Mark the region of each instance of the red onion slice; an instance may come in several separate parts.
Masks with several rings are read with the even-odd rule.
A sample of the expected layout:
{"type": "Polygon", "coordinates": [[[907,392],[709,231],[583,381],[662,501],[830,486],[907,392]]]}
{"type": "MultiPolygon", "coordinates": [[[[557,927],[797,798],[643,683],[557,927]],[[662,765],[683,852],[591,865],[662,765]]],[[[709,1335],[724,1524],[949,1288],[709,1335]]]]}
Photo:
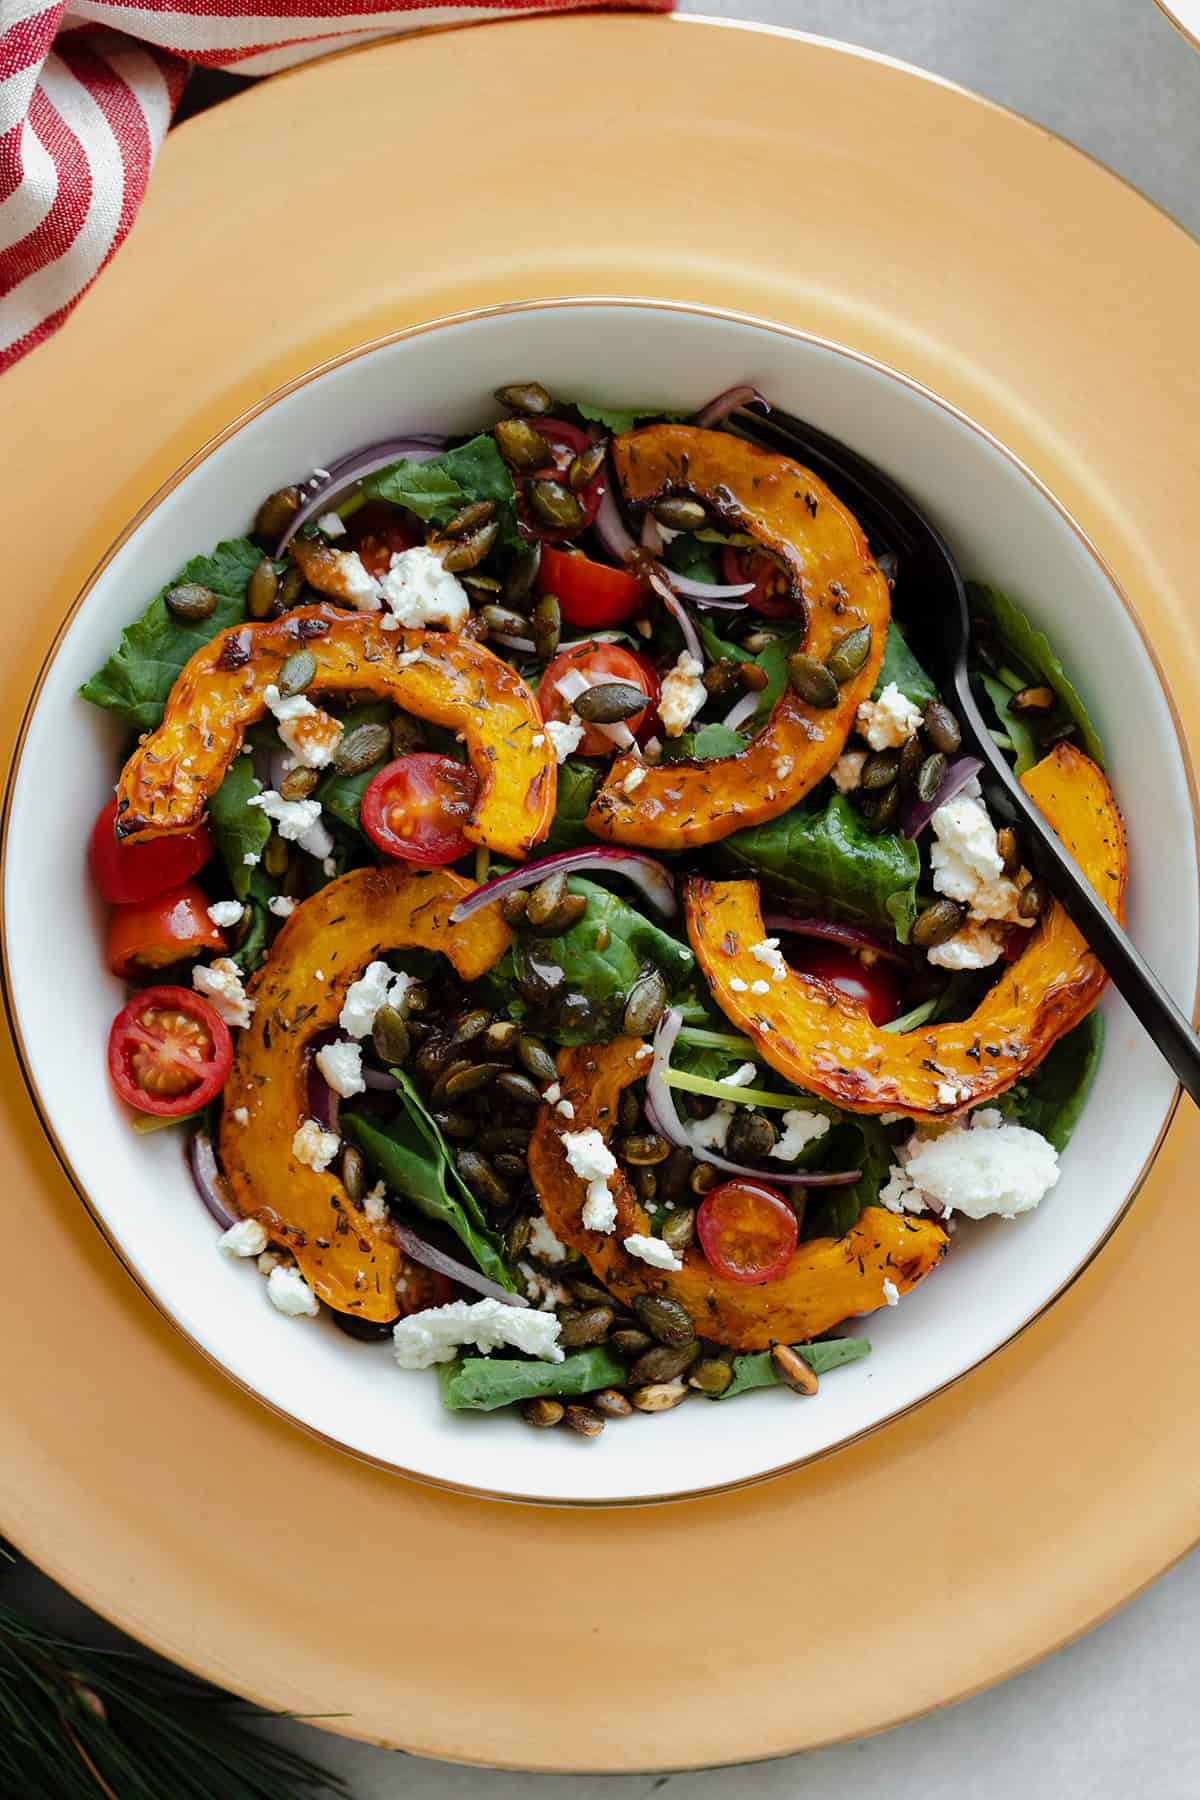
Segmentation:
{"type": "Polygon", "coordinates": [[[764,925],[768,932],[780,932],[835,942],[856,950],[865,949],[907,968],[911,967],[911,957],[893,941],[859,927],[818,917],[799,916],[781,913],[765,915],[764,925]]]}
{"type": "Polygon", "coordinates": [[[697,427],[707,429],[716,428],[733,411],[754,401],[769,411],[769,404],[758,390],[749,384],[731,387],[713,398],[694,417],[692,423],[697,427]]]}
{"type": "MultiPolygon", "coordinates": [[[[339,1118],[340,1098],[330,1086],[318,1067],[314,1054],[308,1070],[308,1103],[309,1115],[325,1131],[339,1133],[339,1118]]],[[[324,1041],[336,1041],[332,1035],[324,1041]]],[[[321,1047],[318,1043],[313,1050],[321,1047]]]]}
{"type": "Polygon", "coordinates": [[[196,1130],[187,1145],[187,1160],[194,1184],[201,1200],[216,1223],[225,1231],[238,1222],[239,1215],[233,1208],[227,1185],[219,1169],[211,1139],[205,1131],[196,1130]]]}
{"type": "Polygon", "coordinates": [[[902,818],[902,830],[905,837],[916,838],[924,830],[937,810],[951,800],[980,773],[983,767],[982,760],[965,756],[956,759],[948,765],[938,790],[931,802],[913,801],[902,818]]]}
{"type": "Polygon", "coordinates": [[[500,645],[519,654],[536,655],[536,646],[533,640],[501,633],[490,633],[489,642],[500,645]]]}
{"type": "Polygon", "coordinates": [[[663,534],[652,512],[648,510],[644,513],[641,525],[640,538],[642,547],[655,557],[660,556],[664,548],[663,534]]]}
{"type": "Polygon", "coordinates": [[[656,567],[649,572],[649,580],[652,587],[676,620],[683,634],[687,651],[703,668],[706,660],[697,632],[686,609],[671,587],[665,575],[656,567]]]}
{"type": "Polygon", "coordinates": [[[707,604],[719,605],[725,610],[735,610],[733,603],[754,590],[756,583],[721,584],[707,583],[667,569],[666,577],[672,588],[679,594],[707,604]]]}
{"type": "Polygon", "coordinates": [[[594,529],[603,547],[619,566],[624,566],[628,558],[639,546],[626,525],[613,492],[613,485],[610,480],[606,485],[594,522],[594,529]]]}
{"type": "Polygon", "coordinates": [[[766,1170],[734,1162],[698,1143],[678,1115],[672,1092],[666,1079],[671,1053],[682,1024],[682,1015],[677,1009],[667,1009],[656,1031],[653,1042],[654,1055],[647,1077],[645,1109],[654,1129],[676,1145],[690,1150],[696,1158],[730,1174],[783,1186],[848,1186],[860,1179],[861,1170],[833,1172],[806,1170],[790,1170],[783,1166],[766,1170]]]}
{"type": "Polygon", "coordinates": [[[347,454],[332,464],[326,472],[326,477],[305,498],[277,544],[274,555],[280,556],[297,532],[313,518],[328,509],[330,497],[394,462],[402,460],[421,462],[431,460],[445,450],[446,438],[424,435],[391,439],[347,454]]]}
{"type": "Polygon", "coordinates": [[[750,691],[740,697],[727,714],[722,722],[728,728],[734,730],[739,728],[753,716],[757,709],[760,696],[758,692],[750,691]]]}
{"type": "Polygon", "coordinates": [[[675,916],[677,905],[672,877],[665,865],[647,854],[614,846],[593,846],[556,853],[510,871],[483,884],[458,903],[449,915],[450,923],[460,923],[485,906],[500,900],[508,894],[537,884],[554,872],[581,873],[587,870],[623,875],[631,881],[660,916],[668,919],[675,916]]]}
{"type": "Polygon", "coordinates": [[[395,1093],[397,1086],[396,1078],[390,1072],[365,1066],[362,1071],[362,1077],[365,1087],[370,1090],[395,1093]]]}
{"type": "Polygon", "coordinates": [[[518,1308],[526,1308],[529,1303],[525,1297],[511,1292],[488,1278],[479,1271],[432,1246],[405,1225],[392,1221],[390,1229],[401,1249],[414,1261],[452,1279],[461,1285],[504,1304],[518,1308]]]}

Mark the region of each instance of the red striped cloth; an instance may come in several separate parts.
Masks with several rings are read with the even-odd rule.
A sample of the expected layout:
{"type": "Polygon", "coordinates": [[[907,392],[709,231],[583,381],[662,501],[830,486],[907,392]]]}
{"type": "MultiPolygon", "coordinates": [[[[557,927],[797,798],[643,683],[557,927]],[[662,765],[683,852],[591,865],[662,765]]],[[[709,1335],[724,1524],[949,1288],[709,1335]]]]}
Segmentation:
{"type": "Polygon", "coordinates": [[[568,11],[599,6],[668,11],[674,0],[469,0],[464,4],[438,4],[428,0],[246,0],[72,0],[0,0],[0,373],[55,331],[122,243],[138,211],[154,160],[186,82],[190,63],[236,68],[240,74],[263,75],[340,47],[417,28],[466,22],[485,12],[523,13],[568,11]]]}

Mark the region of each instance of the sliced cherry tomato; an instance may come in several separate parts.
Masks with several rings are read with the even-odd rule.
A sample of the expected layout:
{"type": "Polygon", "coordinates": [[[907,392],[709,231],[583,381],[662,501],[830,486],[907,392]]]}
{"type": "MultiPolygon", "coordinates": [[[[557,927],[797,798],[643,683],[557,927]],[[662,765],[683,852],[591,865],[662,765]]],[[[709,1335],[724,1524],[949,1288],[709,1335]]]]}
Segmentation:
{"type": "Polygon", "coordinates": [[[582,518],[575,526],[560,528],[545,526],[531,514],[526,497],[530,480],[549,479],[564,482],[572,460],[593,442],[580,428],[564,420],[545,418],[531,422],[551,447],[551,460],[545,468],[536,471],[519,484],[518,512],[520,529],[527,539],[539,539],[548,543],[557,543],[575,536],[593,523],[607,487],[606,464],[602,463],[598,472],[577,496],[582,508],[582,518]]]}
{"type": "Polygon", "coordinates": [[[455,1298],[456,1288],[452,1278],[439,1271],[435,1271],[409,1260],[396,1286],[396,1294],[401,1316],[406,1316],[448,1304],[455,1298]]]}
{"type": "Polygon", "coordinates": [[[200,1109],[222,1089],[232,1063],[231,1033],[212,1006],[194,991],[176,986],[161,985],[145,989],[130,1000],[117,1015],[109,1032],[108,1065],[111,1079],[120,1098],[137,1109],[160,1116],[174,1116],[200,1109]]]}
{"type": "Polygon", "coordinates": [[[798,613],[789,578],[780,563],[767,552],[727,547],[722,550],[722,572],[725,583],[732,585],[748,582],[755,582],[754,591],[745,596],[747,605],[766,617],[794,617],[798,613]]]}
{"type": "Polygon", "coordinates": [[[162,968],[209,950],[224,952],[227,947],[226,937],[208,916],[209,898],[195,882],[186,882],[164,893],[142,902],[114,908],[109,923],[106,946],[107,964],[114,974],[126,979],[162,968]]]}
{"type": "Polygon", "coordinates": [[[384,502],[370,502],[351,517],[348,526],[351,543],[368,572],[377,579],[388,572],[392,555],[414,547],[421,541],[402,515],[384,502]]]}
{"type": "Polygon", "coordinates": [[[696,1227],[705,1258],[713,1269],[735,1282],[761,1284],[776,1278],[785,1270],[798,1242],[798,1223],[794,1209],[775,1188],[747,1180],[731,1180],[712,1189],[703,1198],[697,1214],[696,1227]]]}
{"type": "Polygon", "coordinates": [[[101,811],[91,833],[89,855],[93,877],[104,899],[113,904],[122,905],[151,898],[189,879],[210,859],[214,847],[206,826],[184,834],[132,844],[120,844],[115,837],[116,799],[111,799],[101,811]]]}
{"type": "MultiPolygon", "coordinates": [[[[564,722],[575,718],[570,701],[558,690],[557,682],[570,672],[577,671],[592,685],[602,682],[621,681],[639,687],[647,696],[647,708],[623,721],[635,735],[654,718],[660,687],[656,671],[650,660],[619,646],[603,642],[585,642],[559,654],[547,666],[539,685],[538,697],[544,719],[564,722]]],[[[577,753],[586,756],[611,756],[618,747],[602,729],[586,726],[577,753]]]]}
{"type": "Polygon", "coordinates": [[[554,549],[547,543],[542,550],[538,578],[539,591],[556,594],[563,618],[572,626],[582,629],[598,629],[620,625],[629,619],[640,603],[644,590],[641,580],[627,571],[595,562],[584,556],[554,549]]]}
{"type": "Polygon", "coordinates": [[[463,832],[478,796],[478,779],[470,768],[438,753],[418,752],[400,758],[381,769],[366,789],[361,804],[361,823],[379,850],[390,856],[430,865],[452,864],[472,849],[463,832]]]}
{"type": "Polygon", "coordinates": [[[788,960],[800,973],[812,976],[834,987],[851,999],[862,1003],[873,1023],[881,1027],[900,1015],[902,1003],[900,984],[895,966],[881,958],[868,965],[855,952],[832,945],[808,942],[801,946],[794,944],[788,960]]]}

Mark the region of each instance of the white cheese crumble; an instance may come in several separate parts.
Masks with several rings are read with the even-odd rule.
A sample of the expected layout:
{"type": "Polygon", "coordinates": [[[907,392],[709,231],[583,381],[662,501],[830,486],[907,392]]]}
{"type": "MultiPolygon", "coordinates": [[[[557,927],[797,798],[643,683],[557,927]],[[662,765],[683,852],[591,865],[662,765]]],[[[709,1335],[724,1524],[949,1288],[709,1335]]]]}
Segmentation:
{"type": "Polygon", "coordinates": [[[731,991],[741,993],[748,992],[748,984],[740,977],[735,976],[730,979],[729,984],[731,991]]]}
{"type": "Polygon", "coordinates": [[[312,707],[308,713],[293,720],[281,722],[278,727],[278,735],[291,754],[294,765],[316,770],[326,767],[332,760],[341,742],[343,731],[341,723],[323,710],[312,707]]]}
{"type": "Polygon", "coordinates": [[[411,628],[441,625],[457,631],[467,620],[470,610],[468,594],[455,575],[444,568],[441,556],[428,547],[420,546],[393,554],[388,570],[379,583],[379,590],[400,625],[411,628]]]}
{"type": "Polygon", "coordinates": [[[644,782],[646,773],[645,768],[639,765],[630,770],[622,780],[622,789],[625,794],[631,794],[644,782]]]}
{"type": "Polygon", "coordinates": [[[858,789],[867,753],[863,751],[847,751],[842,754],[833,765],[831,776],[835,787],[839,793],[846,794],[858,789]]]}
{"type": "Polygon", "coordinates": [[[1034,921],[1020,918],[1017,908],[1020,891],[1015,882],[1003,876],[1003,860],[999,851],[997,832],[982,799],[963,792],[936,810],[931,821],[934,839],[929,855],[935,891],[968,907],[971,921],[982,923],[994,921],[1031,927],[1034,921]]]}
{"type": "Polygon", "coordinates": [[[543,1090],[542,1098],[547,1104],[554,1105],[561,1097],[561,1085],[555,1080],[543,1090]]]}
{"type": "Polygon", "coordinates": [[[671,1271],[680,1271],[684,1267],[682,1260],[662,1239],[642,1234],[632,1234],[624,1238],[623,1243],[626,1252],[654,1268],[671,1271]]]}
{"type": "Polygon", "coordinates": [[[561,763],[578,748],[584,734],[584,724],[576,719],[568,721],[547,720],[546,731],[554,749],[557,762],[561,763]]]}
{"type": "Polygon", "coordinates": [[[775,938],[767,938],[756,944],[750,946],[750,954],[770,970],[773,981],[780,982],[786,979],[788,972],[788,966],[779,948],[779,940],[775,938]]]}
{"type": "Polygon", "coordinates": [[[385,1185],[381,1179],[364,1195],[362,1204],[364,1213],[369,1223],[374,1226],[381,1226],[389,1219],[385,1185]]]}
{"type": "Polygon", "coordinates": [[[381,610],[380,585],[364,566],[358,554],[352,551],[335,551],[337,573],[342,595],[357,610],[367,612],[377,612],[381,610]]]}
{"type": "Polygon", "coordinates": [[[300,842],[321,822],[321,804],[314,799],[286,800],[272,788],[248,798],[248,805],[262,810],[266,816],[274,822],[281,838],[290,841],[300,842]]]}
{"type": "Polygon", "coordinates": [[[794,760],[791,756],[783,755],[778,758],[773,766],[775,778],[780,781],[786,780],[793,770],[794,760]]]}
{"type": "Polygon", "coordinates": [[[753,981],[750,985],[750,992],[755,995],[760,996],[768,994],[770,990],[770,984],[765,979],[759,978],[753,981]]]}
{"type": "Polygon", "coordinates": [[[217,902],[207,908],[208,915],[213,924],[220,928],[234,927],[241,919],[245,910],[243,904],[235,900],[217,902]]]}
{"type": "Polygon", "coordinates": [[[225,1231],[218,1240],[218,1249],[229,1256],[242,1258],[257,1257],[266,1249],[269,1239],[266,1229],[258,1218],[248,1217],[240,1219],[225,1231]]]}
{"type": "Polygon", "coordinates": [[[471,1345],[486,1355],[500,1346],[511,1347],[541,1360],[562,1361],[565,1354],[558,1343],[560,1324],[554,1314],[508,1305],[491,1298],[472,1303],[460,1300],[399,1319],[393,1331],[395,1360],[402,1369],[420,1369],[452,1360],[460,1347],[471,1345]]]}
{"type": "Polygon", "coordinates": [[[330,511],[319,516],[316,521],[317,528],[328,538],[336,538],[346,534],[346,526],[336,511],[330,511]]]}
{"type": "Polygon", "coordinates": [[[800,1109],[784,1111],[782,1119],[783,1134],[770,1151],[771,1158],[787,1162],[794,1161],[809,1144],[825,1136],[830,1128],[830,1120],[824,1115],[800,1109]]]}
{"type": "Polygon", "coordinates": [[[238,1106],[232,1110],[231,1116],[236,1123],[243,1126],[247,1124],[249,1119],[249,1113],[247,1107],[243,1106],[238,1106]]]}
{"type": "Polygon", "coordinates": [[[532,1220],[530,1234],[526,1244],[529,1252],[545,1262],[558,1265],[568,1259],[568,1250],[558,1238],[542,1215],[539,1215],[532,1220]]]}
{"type": "Polygon", "coordinates": [[[730,1124],[737,1109],[733,1102],[720,1101],[710,1115],[692,1122],[691,1136],[695,1145],[712,1150],[724,1150],[730,1124]]]}
{"type": "Polygon", "coordinates": [[[396,974],[383,961],[373,961],[367,967],[362,976],[348,987],[339,1017],[339,1026],[353,1038],[361,1039],[370,1035],[377,1012],[387,1004],[400,1010],[407,992],[415,979],[404,972],[396,974]]]}
{"type": "Polygon", "coordinates": [[[667,737],[679,737],[704,705],[708,697],[702,678],[703,665],[685,650],[680,653],[675,665],[663,678],[657,711],[667,737]]]}
{"type": "Polygon", "coordinates": [[[752,1085],[758,1076],[758,1070],[755,1063],[747,1061],[743,1063],[731,1073],[721,1078],[724,1085],[741,1086],[752,1085]]]}
{"type": "Polygon", "coordinates": [[[575,1112],[573,1103],[564,1097],[559,1099],[555,1104],[555,1111],[561,1116],[569,1120],[574,1120],[575,1112]]]}
{"type": "Polygon", "coordinates": [[[269,1299],[279,1312],[291,1317],[316,1316],[320,1309],[318,1299],[298,1268],[293,1265],[273,1267],[268,1276],[267,1290],[269,1299]]]}
{"type": "Polygon", "coordinates": [[[254,867],[258,865],[261,859],[260,854],[253,852],[246,852],[243,856],[243,864],[247,866],[254,867]]]}
{"type": "Polygon", "coordinates": [[[905,697],[894,682],[885,687],[877,701],[867,700],[860,704],[857,711],[857,729],[874,751],[900,747],[919,729],[923,716],[921,710],[905,697]]]}
{"type": "Polygon", "coordinates": [[[562,1141],[569,1166],[579,1179],[589,1184],[582,1212],[582,1224],[589,1230],[610,1233],[616,1228],[616,1202],[608,1187],[609,1178],[617,1172],[617,1161],[596,1128],[590,1127],[580,1132],[563,1132],[562,1141]]]}
{"type": "Polygon", "coordinates": [[[968,923],[950,938],[928,950],[927,957],[930,964],[952,971],[981,969],[992,966],[1003,954],[1003,938],[996,929],[985,924],[968,923]]]}
{"type": "Polygon", "coordinates": [[[277,722],[289,722],[316,715],[317,709],[303,693],[284,698],[276,684],[268,684],[263,691],[264,702],[273,715],[277,722]]]}
{"type": "Polygon", "coordinates": [[[327,1169],[338,1151],[340,1140],[337,1134],[323,1129],[317,1121],[310,1118],[304,1120],[293,1136],[292,1153],[296,1160],[319,1173],[327,1169]]]}
{"type": "Polygon", "coordinates": [[[228,958],[217,958],[209,965],[198,965],[193,968],[192,981],[193,989],[208,1000],[226,1025],[242,1028],[250,1025],[256,1002],[248,998],[236,965],[228,958]]]}
{"type": "Polygon", "coordinates": [[[1035,1208],[1059,1179],[1058,1154],[1043,1136],[1023,1126],[1005,1122],[998,1109],[980,1109],[965,1123],[930,1136],[918,1131],[900,1151],[901,1163],[893,1166],[880,1198],[892,1211],[923,1210],[927,1199],[937,1202],[946,1213],[956,1211],[976,1220],[995,1214],[1008,1219],[1035,1208]]]}
{"type": "Polygon", "coordinates": [[[900,1297],[898,1288],[890,1279],[884,1278],[882,1285],[882,1289],[884,1300],[889,1307],[897,1306],[900,1297]]]}
{"type": "Polygon", "coordinates": [[[274,915],[280,918],[287,918],[296,908],[296,900],[283,895],[272,895],[268,902],[268,910],[274,915]]]}
{"type": "Polygon", "coordinates": [[[956,1106],[970,1099],[970,1089],[951,1082],[942,1081],[937,1084],[937,1099],[939,1104],[946,1106],[956,1106]]]}
{"type": "Polygon", "coordinates": [[[318,1052],[315,1059],[318,1068],[331,1089],[344,1099],[366,1091],[362,1072],[362,1048],[358,1042],[339,1042],[325,1044],[318,1052]]]}

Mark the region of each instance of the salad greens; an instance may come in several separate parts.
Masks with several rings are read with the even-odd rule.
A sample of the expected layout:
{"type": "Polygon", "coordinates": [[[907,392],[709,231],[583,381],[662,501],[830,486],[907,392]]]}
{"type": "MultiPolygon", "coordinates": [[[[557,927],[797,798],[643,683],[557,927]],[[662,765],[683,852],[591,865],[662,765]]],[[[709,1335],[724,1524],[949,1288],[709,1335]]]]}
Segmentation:
{"type": "Polygon", "coordinates": [[[451,1411],[474,1410],[488,1411],[532,1398],[585,1396],[605,1387],[627,1385],[628,1367],[611,1351],[602,1346],[570,1353],[559,1363],[463,1356],[437,1366],[442,1403],[451,1411]]]}
{"type": "Polygon", "coordinates": [[[1066,1147],[1082,1113],[1100,1061],[1104,1040],[1104,1017],[1095,1009],[1058,1042],[1031,1076],[1011,1091],[1006,1108],[1020,1124],[1040,1133],[1061,1153],[1066,1147]]]}
{"type": "Polygon", "coordinates": [[[894,683],[909,701],[923,708],[929,701],[937,697],[937,687],[912,652],[900,627],[893,618],[889,622],[885,643],[884,657],[872,695],[877,700],[886,686],[894,683]]]}
{"type": "Polygon", "coordinates": [[[614,434],[622,434],[634,430],[638,424],[651,419],[674,421],[684,416],[654,408],[629,409],[604,406],[576,399],[573,403],[575,410],[584,420],[601,424],[614,434]]]}
{"type": "Polygon", "coordinates": [[[1034,676],[1053,689],[1065,711],[1077,728],[1081,747],[1099,767],[1104,768],[1103,749],[1082,699],[1067,675],[1060,660],[1045,636],[1013,601],[999,590],[982,584],[968,583],[968,597],[972,611],[991,619],[1000,635],[1019,661],[1026,664],[1034,676]]]}
{"type": "Polygon", "coordinates": [[[596,762],[569,756],[559,767],[555,813],[550,830],[541,848],[545,854],[576,848],[593,841],[584,823],[600,778],[600,765],[596,762]]]}
{"type": "MultiPolygon", "coordinates": [[[[382,765],[378,761],[356,775],[342,775],[332,768],[326,773],[314,791],[314,797],[334,820],[356,836],[361,835],[360,812],[362,797],[382,765]]],[[[384,702],[361,704],[348,709],[343,718],[344,736],[348,736],[356,727],[369,723],[389,723],[393,710],[384,702]]]]}
{"type": "Polygon", "coordinates": [[[1014,754],[1014,771],[1019,777],[1027,772],[1039,759],[1040,754],[1033,730],[1026,721],[1009,712],[1008,703],[1014,690],[996,677],[981,673],[979,679],[996,716],[998,733],[1006,738],[1014,754]]]}
{"type": "MultiPolygon", "coordinates": [[[[827,1339],[791,1346],[818,1376],[861,1359],[870,1354],[870,1342],[859,1337],[827,1339]]],[[[723,1393],[709,1397],[717,1401],[725,1401],[756,1389],[781,1385],[782,1380],[770,1350],[736,1356],[733,1360],[733,1380],[723,1393]]]]}
{"type": "Polygon", "coordinates": [[[246,862],[246,856],[260,857],[270,837],[271,823],[261,807],[252,807],[249,802],[261,789],[255,776],[251,757],[238,755],[210,800],[208,822],[218,851],[224,863],[235,898],[244,902],[248,899],[257,865],[246,862]]]}
{"type": "Polygon", "coordinates": [[[512,478],[491,434],[486,432],[424,463],[402,460],[365,478],[361,490],[368,499],[380,499],[408,509],[424,521],[442,527],[467,503],[489,499],[495,504],[504,542],[514,550],[523,546],[516,522],[516,497],[512,478]]]}

